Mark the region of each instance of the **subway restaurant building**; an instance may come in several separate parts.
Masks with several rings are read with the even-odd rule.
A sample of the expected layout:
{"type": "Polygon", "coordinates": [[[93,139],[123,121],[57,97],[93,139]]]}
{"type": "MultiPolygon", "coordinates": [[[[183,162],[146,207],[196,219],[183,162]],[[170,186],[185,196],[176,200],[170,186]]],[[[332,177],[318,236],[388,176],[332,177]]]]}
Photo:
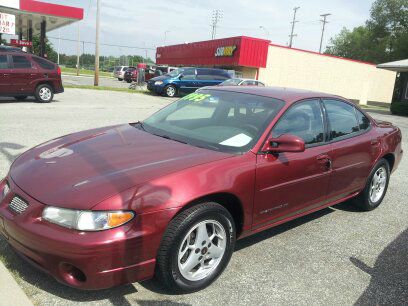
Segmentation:
{"type": "Polygon", "coordinates": [[[378,69],[375,64],[358,61],[274,44],[267,40],[243,36],[235,37],[160,47],[156,51],[156,63],[174,66],[215,67],[236,71],[236,75],[241,77],[258,79],[264,82],[269,86],[290,87],[323,92],[342,96],[358,104],[380,105],[391,103],[396,76],[396,72],[378,69]]]}

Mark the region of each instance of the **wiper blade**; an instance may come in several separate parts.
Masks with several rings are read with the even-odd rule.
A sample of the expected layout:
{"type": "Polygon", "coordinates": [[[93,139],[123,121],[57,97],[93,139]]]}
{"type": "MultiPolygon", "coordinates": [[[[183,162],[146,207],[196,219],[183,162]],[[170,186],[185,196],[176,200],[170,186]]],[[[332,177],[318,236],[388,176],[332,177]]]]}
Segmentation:
{"type": "Polygon", "coordinates": [[[176,139],[173,138],[167,135],[154,134],[154,135],[167,139],[171,140],[185,144],[189,144],[187,142],[176,139]]]}

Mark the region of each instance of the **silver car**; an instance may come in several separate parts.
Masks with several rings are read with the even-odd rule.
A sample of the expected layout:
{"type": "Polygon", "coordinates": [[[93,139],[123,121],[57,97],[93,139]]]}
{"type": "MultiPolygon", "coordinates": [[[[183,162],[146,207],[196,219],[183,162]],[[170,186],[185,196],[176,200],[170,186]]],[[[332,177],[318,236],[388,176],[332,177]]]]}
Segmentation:
{"type": "Polygon", "coordinates": [[[129,67],[130,66],[116,66],[114,69],[113,73],[114,77],[118,79],[119,81],[123,81],[124,77],[124,75],[126,71],[129,67]]]}
{"type": "Polygon", "coordinates": [[[254,79],[237,78],[233,78],[226,80],[218,85],[221,86],[265,86],[265,83],[262,82],[254,79]]]}

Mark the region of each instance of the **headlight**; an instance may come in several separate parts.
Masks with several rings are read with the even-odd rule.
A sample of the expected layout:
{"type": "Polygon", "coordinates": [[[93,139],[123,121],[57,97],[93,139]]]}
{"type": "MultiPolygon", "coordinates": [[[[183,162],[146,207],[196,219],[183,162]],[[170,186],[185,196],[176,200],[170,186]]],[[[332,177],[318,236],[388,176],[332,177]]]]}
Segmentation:
{"type": "Polygon", "coordinates": [[[8,184],[6,180],[4,187],[3,188],[2,194],[2,198],[6,198],[4,197],[9,193],[10,189],[9,185],[8,184]]]}
{"type": "Polygon", "coordinates": [[[99,231],[114,228],[122,225],[128,222],[134,218],[134,213],[129,211],[88,211],[74,210],[54,207],[48,206],[43,211],[42,217],[46,220],[64,227],[71,228],[82,231],[99,231]]]}
{"type": "Polygon", "coordinates": [[[158,85],[162,85],[163,83],[163,81],[155,81],[155,83],[153,84],[158,85]]]}

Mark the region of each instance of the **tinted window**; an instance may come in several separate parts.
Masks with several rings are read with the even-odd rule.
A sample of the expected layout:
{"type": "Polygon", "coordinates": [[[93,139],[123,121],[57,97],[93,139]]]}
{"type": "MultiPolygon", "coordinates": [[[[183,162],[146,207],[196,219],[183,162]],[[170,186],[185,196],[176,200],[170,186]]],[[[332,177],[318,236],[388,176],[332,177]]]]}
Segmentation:
{"type": "Polygon", "coordinates": [[[189,68],[184,70],[183,69],[182,76],[183,74],[183,79],[195,79],[196,77],[195,69],[193,68],[189,68]]]}
{"type": "Polygon", "coordinates": [[[51,62],[41,58],[37,57],[33,57],[34,62],[36,62],[41,68],[49,70],[53,70],[55,69],[55,65],[51,62]]]}
{"type": "Polygon", "coordinates": [[[368,129],[370,125],[370,121],[363,113],[356,109],[357,119],[358,119],[358,123],[360,130],[364,130],[368,129]]]}
{"type": "Polygon", "coordinates": [[[0,69],[6,69],[10,68],[8,66],[7,59],[7,55],[0,55],[0,69]]]}
{"type": "Polygon", "coordinates": [[[31,62],[24,56],[14,56],[13,54],[12,59],[13,63],[13,67],[17,69],[27,68],[31,68],[31,62]]]}
{"type": "Polygon", "coordinates": [[[351,134],[359,131],[359,129],[354,109],[356,109],[352,105],[336,100],[324,100],[325,105],[329,121],[330,127],[330,131],[331,139],[337,139],[351,134]]]}
{"type": "Polygon", "coordinates": [[[297,136],[301,138],[305,141],[305,144],[314,144],[324,142],[324,123],[319,100],[310,100],[295,104],[287,111],[284,114],[273,129],[272,133],[273,137],[278,137],[284,134],[289,134],[297,136]]]}

